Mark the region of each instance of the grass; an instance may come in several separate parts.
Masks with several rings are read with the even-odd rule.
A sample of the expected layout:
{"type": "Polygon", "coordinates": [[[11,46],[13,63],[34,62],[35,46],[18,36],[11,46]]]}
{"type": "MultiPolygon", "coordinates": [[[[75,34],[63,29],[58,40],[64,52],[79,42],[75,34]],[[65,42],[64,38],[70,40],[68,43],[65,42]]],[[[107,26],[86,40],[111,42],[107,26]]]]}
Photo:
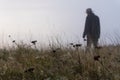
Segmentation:
{"type": "Polygon", "coordinates": [[[41,50],[36,48],[37,47],[33,48],[28,45],[18,44],[17,47],[13,47],[9,49],[5,48],[4,49],[0,49],[0,80],[120,80],[120,45],[110,45],[104,46],[100,49],[92,49],[88,52],[87,52],[82,48],[80,44],[77,44],[75,45],[71,43],[70,46],[65,47],[60,45],[61,46],[52,44],[48,48],[48,49],[41,50]]]}

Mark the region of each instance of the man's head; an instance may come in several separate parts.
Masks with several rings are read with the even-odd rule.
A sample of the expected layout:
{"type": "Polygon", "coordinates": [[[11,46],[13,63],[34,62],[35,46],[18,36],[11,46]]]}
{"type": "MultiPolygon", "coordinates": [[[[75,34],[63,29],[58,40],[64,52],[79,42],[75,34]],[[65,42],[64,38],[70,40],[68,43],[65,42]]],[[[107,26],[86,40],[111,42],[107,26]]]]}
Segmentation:
{"type": "Polygon", "coordinates": [[[87,15],[88,14],[94,13],[93,12],[91,8],[87,8],[86,11],[87,15]]]}

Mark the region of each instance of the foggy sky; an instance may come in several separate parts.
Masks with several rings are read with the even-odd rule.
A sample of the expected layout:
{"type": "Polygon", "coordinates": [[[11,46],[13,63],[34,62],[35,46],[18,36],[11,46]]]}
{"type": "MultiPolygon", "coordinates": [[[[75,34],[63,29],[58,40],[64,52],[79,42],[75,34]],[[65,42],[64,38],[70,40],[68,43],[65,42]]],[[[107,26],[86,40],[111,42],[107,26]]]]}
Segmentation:
{"type": "Polygon", "coordinates": [[[87,0],[0,0],[0,36],[1,40],[0,42],[4,43],[8,41],[9,41],[8,35],[12,35],[14,37],[12,38],[23,40],[32,40],[36,39],[38,40],[45,41],[46,38],[51,38],[55,36],[60,37],[66,40],[75,41],[73,42],[80,40],[81,43],[82,41],[82,34],[83,32],[86,15],[85,11],[87,7],[88,8],[92,8],[95,14],[99,16],[100,18],[102,37],[103,37],[108,34],[108,35],[115,32],[115,33],[120,31],[120,10],[120,1],[118,0],[91,0],[93,1],[87,0]]]}

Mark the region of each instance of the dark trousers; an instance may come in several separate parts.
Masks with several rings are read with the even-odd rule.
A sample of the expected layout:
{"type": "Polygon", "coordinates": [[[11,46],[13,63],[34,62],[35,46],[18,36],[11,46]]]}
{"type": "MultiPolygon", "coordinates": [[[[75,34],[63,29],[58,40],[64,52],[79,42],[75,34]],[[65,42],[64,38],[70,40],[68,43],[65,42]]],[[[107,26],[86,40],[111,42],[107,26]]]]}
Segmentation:
{"type": "Polygon", "coordinates": [[[87,35],[87,47],[91,47],[93,43],[93,46],[96,47],[98,46],[98,38],[95,38],[90,35],[87,35]]]}

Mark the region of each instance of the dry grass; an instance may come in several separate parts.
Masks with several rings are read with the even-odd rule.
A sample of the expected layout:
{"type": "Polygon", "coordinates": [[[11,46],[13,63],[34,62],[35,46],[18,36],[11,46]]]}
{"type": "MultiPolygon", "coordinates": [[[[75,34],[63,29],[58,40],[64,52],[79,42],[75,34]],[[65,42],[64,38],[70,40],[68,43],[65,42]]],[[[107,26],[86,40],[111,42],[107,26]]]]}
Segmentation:
{"type": "Polygon", "coordinates": [[[89,52],[85,52],[84,49],[81,48],[80,45],[78,46],[65,47],[61,46],[58,47],[54,45],[49,46],[49,49],[42,50],[34,49],[30,47],[27,47],[27,45],[20,45],[16,48],[14,48],[7,50],[6,48],[0,50],[0,80],[120,80],[120,47],[119,45],[115,46],[114,45],[110,46],[103,46],[103,48],[102,49],[98,49],[92,50],[89,52]]]}

